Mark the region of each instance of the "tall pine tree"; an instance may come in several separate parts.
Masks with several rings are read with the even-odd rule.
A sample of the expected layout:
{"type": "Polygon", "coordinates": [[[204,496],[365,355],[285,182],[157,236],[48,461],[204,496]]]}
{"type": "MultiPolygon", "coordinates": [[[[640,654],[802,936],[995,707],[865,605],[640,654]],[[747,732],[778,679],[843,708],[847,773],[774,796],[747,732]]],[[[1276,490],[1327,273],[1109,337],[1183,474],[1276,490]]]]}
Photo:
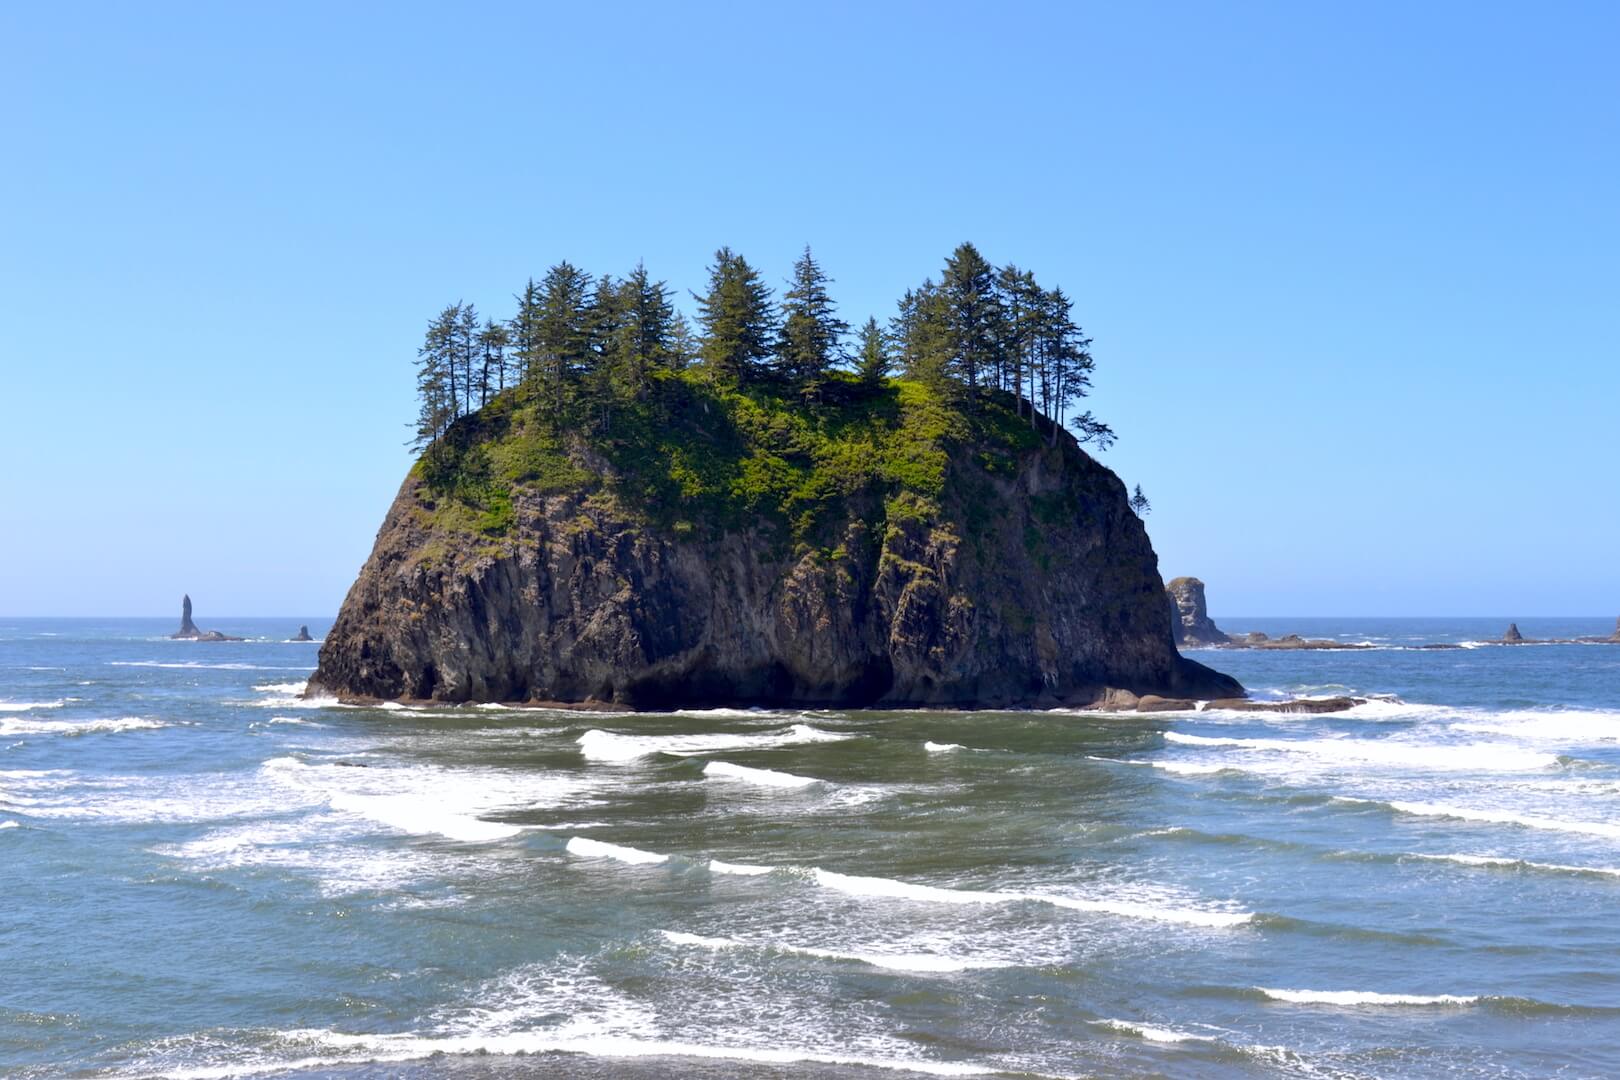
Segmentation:
{"type": "Polygon", "coordinates": [[[782,309],[784,318],[776,350],[776,368],[778,373],[797,386],[806,397],[815,398],[828,371],[841,357],[841,341],[849,325],[837,316],[835,306],[826,288],[830,280],[820,268],[807,245],[795,265],[789,290],[784,294],[782,309]]]}
{"type": "Polygon", "coordinates": [[[888,339],[875,318],[870,318],[860,328],[855,372],[861,385],[868,390],[873,390],[883,385],[892,367],[888,339]]]}
{"type": "Polygon", "coordinates": [[[966,384],[970,398],[977,394],[981,381],[992,376],[998,364],[998,341],[1001,319],[1000,307],[995,285],[995,270],[971,243],[962,243],[946,261],[940,287],[947,303],[950,347],[954,374],[966,384]]]}
{"type": "Polygon", "coordinates": [[[542,282],[537,327],[538,383],[559,417],[565,409],[588,356],[591,311],[590,296],[591,276],[565,260],[549,269],[542,282]]]}
{"type": "Polygon", "coordinates": [[[777,335],[771,292],[745,258],[724,247],[715,253],[707,293],[695,297],[699,306],[699,323],[702,329],[699,354],[710,375],[723,384],[736,384],[756,377],[771,354],[777,335]]]}

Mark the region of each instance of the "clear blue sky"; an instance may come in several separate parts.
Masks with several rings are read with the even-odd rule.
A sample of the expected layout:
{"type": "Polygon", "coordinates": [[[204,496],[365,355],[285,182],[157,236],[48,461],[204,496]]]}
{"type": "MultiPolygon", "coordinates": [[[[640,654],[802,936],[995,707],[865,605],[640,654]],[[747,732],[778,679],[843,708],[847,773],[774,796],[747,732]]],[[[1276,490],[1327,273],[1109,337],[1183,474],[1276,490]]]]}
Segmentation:
{"type": "Polygon", "coordinates": [[[0,403],[0,614],[170,614],[189,590],[200,615],[335,613],[405,470],[413,356],[427,317],[457,298],[500,316],[523,281],[563,256],[594,271],[624,272],[638,259],[682,291],[699,285],[712,250],[731,244],[779,282],[804,243],[812,243],[851,322],[880,315],[964,238],[1067,289],[1094,340],[1099,367],[1092,407],[1121,434],[1104,461],[1154,499],[1149,524],[1166,577],[1190,572],[1209,582],[1214,614],[1604,614],[1620,611],[1620,364],[1620,8],[1612,4],[1004,4],[230,5],[14,4],[0,6],[0,403]]]}

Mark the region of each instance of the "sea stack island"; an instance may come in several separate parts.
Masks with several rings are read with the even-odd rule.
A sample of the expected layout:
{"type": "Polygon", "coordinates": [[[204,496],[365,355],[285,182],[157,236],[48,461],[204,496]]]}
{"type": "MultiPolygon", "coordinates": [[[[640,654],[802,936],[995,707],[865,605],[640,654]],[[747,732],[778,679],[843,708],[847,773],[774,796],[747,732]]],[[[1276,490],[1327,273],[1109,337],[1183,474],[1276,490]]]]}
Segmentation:
{"type": "Polygon", "coordinates": [[[1188,699],[1239,698],[1241,685],[1178,653],[1155,551],[1124,483],[1087,450],[1114,437],[1092,414],[1073,412],[1088,386],[1091,357],[1061,293],[995,270],[968,244],[953,253],[940,280],[906,296],[892,336],[869,320],[845,365],[829,363],[841,330],[810,252],[799,261],[778,322],[756,271],[729,250],[717,253],[695,345],[666,288],[643,272],[595,281],[564,262],[531,289],[511,323],[481,331],[456,304],[431,325],[423,351],[422,453],[389,509],[370,555],[325,640],[308,691],[354,700],[527,703],[651,709],[754,705],[990,708],[1095,704],[1114,691],[1188,699]],[[1001,279],[1047,312],[1020,352],[972,353],[992,327],[962,328],[962,304],[991,296],[1001,279]]]}

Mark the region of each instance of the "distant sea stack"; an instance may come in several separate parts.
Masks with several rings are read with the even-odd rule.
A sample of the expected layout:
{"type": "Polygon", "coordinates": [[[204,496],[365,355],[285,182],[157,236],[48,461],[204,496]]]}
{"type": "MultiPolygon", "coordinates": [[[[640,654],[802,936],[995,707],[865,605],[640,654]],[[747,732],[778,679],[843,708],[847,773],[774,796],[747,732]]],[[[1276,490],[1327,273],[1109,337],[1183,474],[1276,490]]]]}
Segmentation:
{"type": "Polygon", "coordinates": [[[188,594],[183,596],[181,625],[178,631],[170,635],[170,639],[218,642],[239,642],[245,640],[240,637],[234,637],[215,630],[202,631],[194,624],[192,616],[192,603],[188,594]]]}
{"type": "Polygon", "coordinates": [[[194,639],[200,637],[201,633],[193,621],[192,610],[192,602],[187,594],[183,596],[181,625],[177,632],[170,635],[171,639],[194,639]]]}
{"type": "Polygon", "coordinates": [[[1526,642],[1515,622],[1511,623],[1501,639],[1504,644],[1520,644],[1526,642]]]}
{"type": "Polygon", "coordinates": [[[406,478],[320,652],[309,690],[360,699],[611,704],[646,709],[717,705],[1006,707],[1089,704],[1111,687],[1184,698],[1232,697],[1244,692],[1235,680],[1178,655],[1155,553],[1119,479],[1064,433],[1017,414],[1010,396],[986,396],[968,420],[953,420],[931,388],[906,380],[829,377],[808,426],[801,394],[763,384],[744,395],[687,372],[659,378],[645,396],[618,401],[607,434],[552,422],[545,402],[523,388],[456,422],[436,461],[433,447],[406,478]],[[477,495],[434,478],[476,461],[477,495]]]}
{"type": "Polygon", "coordinates": [[[307,625],[300,625],[297,634],[291,640],[295,642],[309,642],[313,640],[311,636],[307,625]]]}
{"type": "Polygon", "coordinates": [[[1226,644],[1232,639],[1214,624],[1207,611],[1205,584],[1195,577],[1177,577],[1168,583],[1166,590],[1170,605],[1173,630],[1177,644],[1190,646],[1220,644],[1226,644]]]}

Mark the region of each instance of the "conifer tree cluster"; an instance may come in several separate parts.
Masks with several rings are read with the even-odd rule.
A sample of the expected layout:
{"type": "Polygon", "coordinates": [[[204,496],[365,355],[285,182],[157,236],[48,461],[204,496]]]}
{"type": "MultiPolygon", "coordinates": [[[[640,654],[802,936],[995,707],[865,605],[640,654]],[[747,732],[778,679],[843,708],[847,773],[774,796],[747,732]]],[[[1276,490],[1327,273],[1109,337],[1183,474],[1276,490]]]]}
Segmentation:
{"type": "Polygon", "coordinates": [[[725,247],[715,253],[704,292],[695,294],[697,331],[676,307],[673,291],[639,264],[625,277],[597,277],[563,260],[516,294],[516,312],[504,322],[482,319],[470,303],[450,304],[430,323],[418,355],[417,382],[420,405],[413,445],[433,453],[458,419],[475,412],[507,390],[520,389],[559,424],[610,433],[616,407],[648,397],[660,377],[690,368],[720,389],[767,385],[799,395],[806,409],[818,408],[831,384],[871,394],[885,387],[892,372],[928,385],[957,407],[973,412],[987,396],[998,395],[1055,445],[1059,427],[1066,424],[1079,439],[1107,448],[1114,433],[1089,412],[1071,412],[1089,392],[1094,364],[1088,339],[1073,318],[1073,302],[1059,288],[1044,289],[1027,270],[992,265],[966,242],[953,251],[939,276],[906,293],[887,327],[869,317],[856,334],[853,351],[844,346],[851,332],[827,289],[832,282],[806,246],[779,301],[747,259],[725,247]]]}
{"type": "Polygon", "coordinates": [[[1039,417],[1048,418],[1048,439],[1055,444],[1058,427],[1067,426],[1079,440],[1106,448],[1115,440],[1112,430],[1089,411],[1071,415],[1071,410],[1089,394],[1095,362],[1089,350],[1091,343],[1073,317],[1073,303],[1060,288],[1043,289],[1032,274],[1011,264],[998,269],[990,264],[971,243],[963,243],[950,256],[937,283],[931,278],[904,295],[891,325],[905,374],[958,394],[969,407],[987,390],[1011,394],[1014,408],[1039,431],[1039,417]]]}

